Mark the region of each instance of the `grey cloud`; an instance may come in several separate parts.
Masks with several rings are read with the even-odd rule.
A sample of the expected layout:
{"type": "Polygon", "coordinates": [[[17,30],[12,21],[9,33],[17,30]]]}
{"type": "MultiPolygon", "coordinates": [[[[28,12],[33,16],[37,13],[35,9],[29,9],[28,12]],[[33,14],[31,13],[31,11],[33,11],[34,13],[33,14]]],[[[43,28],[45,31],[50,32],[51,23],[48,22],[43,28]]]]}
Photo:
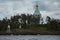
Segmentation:
{"type": "Polygon", "coordinates": [[[9,2],[21,1],[25,1],[23,0],[0,0],[0,3],[9,2]]]}
{"type": "Polygon", "coordinates": [[[59,14],[60,16],[60,13],[55,13],[54,15],[58,16],[59,14]]]}
{"type": "Polygon", "coordinates": [[[34,1],[33,1],[32,5],[33,3],[33,7],[35,10],[35,6],[36,2],[38,2],[40,12],[41,11],[47,10],[45,9],[46,7],[42,1],[40,0],[37,1],[34,1]]]}
{"type": "MultiPolygon", "coordinates": [[[[0,3],[2,5],[1,3],[3,3],[3,5],[5,7],[5,3],[8,4],[8,5],[6,5],[8,8],[7,10],[8,10],[8,13],[4,10],[4,12],[3,12],[0,10],[1,12],[0,13],[2,13],[2,14],[0,14],[0,15],[2,15],[3,17],[7,16],[8,17],[10,15],[11,16],[11,15],[14,15],[15,13],[17,13],[17,12],[33,12],[35,8],[34,6],[37,0],[0,0],[0,3]],[[11,3],[9,3],[10,1],[11,3]],[[2,14],[4,14],[3,16],[2,14]],[[10,9],[10,8],[12,8],[10,9]],[[10,13],[10,12],[12,12],[10,13]],[[9,4],[8,3],[9,3],[9,4]],[[11,4],[11,5],[10,4],[11,4]],[[10,5],[10,6],[9,5],[10,5]],[[7,13],[7,14],[6,14],[7,13]]],[[[38,0],[38,3],[39,3],[39,9],[40,11],[46,11],[46,14],[43,13],[43,15],[50,15],[51,16],[53,14],[53,16],[59,15],[60,12],[58,13],[57,11],[60,11],[60,0],[38,0]],[[51,15],[50,14],[51,14],[51,15]]],[[[1,7],[0,8],[1,8],[1,7]]],[[[5,8],[4,8],[5,9],[5,8]]]]}
{"type": "Polygon", "coordinates": [[[60,10],[60,1],[58,0],[42,0],[44,1],[39,1],[39,5],[40,5],[39,9],[42,11],[55,11],[60,10]]]}

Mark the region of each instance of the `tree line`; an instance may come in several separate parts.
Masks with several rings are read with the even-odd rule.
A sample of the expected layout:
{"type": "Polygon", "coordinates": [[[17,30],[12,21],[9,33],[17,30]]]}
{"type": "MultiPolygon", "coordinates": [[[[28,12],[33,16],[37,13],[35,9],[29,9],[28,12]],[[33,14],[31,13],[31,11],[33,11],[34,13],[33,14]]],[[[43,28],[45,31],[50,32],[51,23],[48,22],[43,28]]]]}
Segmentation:
{"type": "Polygon", "coordinates": [[[47,25],[47,29],[52,30],[60,30],[60,20],[58,19],[50,18],[48,15],[46,18],[47,25]]]}
{"type": "Polygon", "coordinates": [[[8,26],[9,25],[10,25],[10,29],[13,29],[20,28],[20,26],[23,28],[28,28],[32,26],[32,27],[36,27],[34,26],[39,27],[46,27],[48,31],[49,30],[60,30],[60,20],[58,19],[50,18],[48,15],[46,18],[46,22],[45,25],[42,17],[42,20],[40,16],[39,18],[39,15],[37,19],[34,15],[30,14],[32,15],[26,14],[28,15],[24,14],[20,14],[22,15],[16,14],[18,15],[11,16],[10,20],[9,18],[8,20],[7,17],[3,18],[3,20],[0,20],[0,31],[4,30],[2,31],[7,30],[8,26]],[[41,25],[40,23],[41,21],[41,25]]]}

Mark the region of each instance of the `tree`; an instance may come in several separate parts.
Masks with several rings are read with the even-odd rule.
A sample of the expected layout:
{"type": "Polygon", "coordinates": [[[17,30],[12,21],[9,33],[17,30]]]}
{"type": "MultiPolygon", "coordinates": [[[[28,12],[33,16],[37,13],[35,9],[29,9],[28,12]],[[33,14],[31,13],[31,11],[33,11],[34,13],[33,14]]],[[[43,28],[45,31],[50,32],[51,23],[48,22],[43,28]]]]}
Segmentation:
{"type": "Polygon", "coordinates": [[[31,24],[31,19],[32,15],[27,14],[27,24],[31,24]]]}
{"type": "Polygon", "coordinates": [[[51,19],[48,15],[46,18],[46,22],[49,24],[51,20],[51,19]]]}
{"type": "Polygon", "coordinates": [[[52,29],[51,26],[52,28],[51,23],[51,19],[48,15],[46,18],[47,25],[47,29],[50,30],[52,29]]]}
{"type": "Polygon", "coordinates": [[[10,23],[11,29],[18,28],[19,28],[20,24],[18,19],[21,17],[18,15],[14,15],[16,16],[11,17],[10,23]]]}
{"type": "Polygon", "coordinates": [[[1,21],[2,25],[1,23],[2,30],[7,30],[8,24],[8,20],[6,16],[4,19],[3,17],[3,20],[1,21]]]}
{"type": "Polygon", "coordinates": [[[25,14],[21,14],[22,23],[22,27],[25,28],[26,26],[26,19],[27,19],[25,14]]]}
{"type": "Polygon", "coordinates": [[[60,23],[59,25],[60,20],[52,18],[51,19],[48,15],[46,19],[47,21],[47,29],[52,30],[58,30],[60,25],[60,23]]]}
{"type": "Polygon", "coordinates": [[[42,25],[44,22],[43,18],[42,17],[40,22],[41,22],[42,25]]]}
{"type": "Polygon", "coordinates": [[[57,30],[57,21],[54,19],[53,18],[50,22],[50,28],[54,30],[57,30]]]}

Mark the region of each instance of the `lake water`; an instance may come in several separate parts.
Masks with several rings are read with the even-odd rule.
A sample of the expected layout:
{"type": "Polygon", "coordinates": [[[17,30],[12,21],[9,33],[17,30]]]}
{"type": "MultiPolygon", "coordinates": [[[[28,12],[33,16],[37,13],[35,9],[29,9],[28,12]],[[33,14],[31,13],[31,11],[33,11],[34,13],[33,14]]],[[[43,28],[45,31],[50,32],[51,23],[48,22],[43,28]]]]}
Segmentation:
{"type": "Polygon", "coordinates": [[[0,40],[60,40],[60,35],[0,35],[0,40]]]}

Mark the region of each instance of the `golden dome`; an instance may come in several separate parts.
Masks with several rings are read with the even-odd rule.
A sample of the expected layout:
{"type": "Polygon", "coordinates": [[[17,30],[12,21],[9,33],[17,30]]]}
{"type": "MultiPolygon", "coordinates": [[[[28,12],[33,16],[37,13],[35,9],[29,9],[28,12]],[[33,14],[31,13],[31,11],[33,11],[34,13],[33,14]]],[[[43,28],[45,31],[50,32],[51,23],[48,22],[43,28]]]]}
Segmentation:
{"type": "Polygon", "coordinates": [[[36,2],[36,7],[38,7],[38,2],[36,2]]]}
{"type": "Polygon", "coordinates": [[[36,7],[38,7],[38,4],[36,4],[36,7]]]}

